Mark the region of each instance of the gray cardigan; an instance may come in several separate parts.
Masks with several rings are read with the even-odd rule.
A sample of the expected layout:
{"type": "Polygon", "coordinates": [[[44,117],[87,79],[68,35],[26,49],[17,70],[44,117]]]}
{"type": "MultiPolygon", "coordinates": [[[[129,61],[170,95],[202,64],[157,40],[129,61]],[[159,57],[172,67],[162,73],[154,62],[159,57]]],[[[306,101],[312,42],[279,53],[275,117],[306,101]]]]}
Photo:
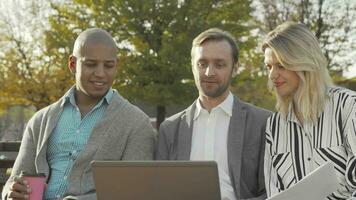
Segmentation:
{"type": "MultiPolygon", "coordinates": [[[[103,117],[95,126],[88,140],[87,144],[73,165],[68,179],[69,183],[65,199],[96,199],[95,187],[90,164],[91,160],[149,160],[153,159],[153,155],[155,139],[155,132],[147,115],[135,106],[132,105],[115,91],[111,101],[103,117]]],[[[19,175],[21,170],[31,173],[45,173],[48,181],[50,174],[49,165],[46,158],[47,146],[48,139],[54,128],[63,110],[63,105],[64,97],[47,107],[39,111],[32,117],[28,123],[24,133],[19,153],[12,170],[11,176],[4,187],[2,194],[2,199],[6,199],[10,184],[14,176],[19,175]]]]}

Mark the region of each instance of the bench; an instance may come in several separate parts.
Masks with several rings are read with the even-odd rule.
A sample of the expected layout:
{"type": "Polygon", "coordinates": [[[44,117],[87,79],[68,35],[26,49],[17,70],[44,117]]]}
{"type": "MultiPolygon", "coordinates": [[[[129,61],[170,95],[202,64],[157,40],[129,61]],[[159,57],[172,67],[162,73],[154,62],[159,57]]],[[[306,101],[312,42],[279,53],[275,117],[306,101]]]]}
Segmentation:
{"type": "Polygon", "coordinates": [[[1,192],[4,185],[9,177],[9,176],[11,174],[7,173],[8,169],[13,167],[16,157],[17,157],[21,142],[19,141],[0,141],[0,190],[1,192]]]}

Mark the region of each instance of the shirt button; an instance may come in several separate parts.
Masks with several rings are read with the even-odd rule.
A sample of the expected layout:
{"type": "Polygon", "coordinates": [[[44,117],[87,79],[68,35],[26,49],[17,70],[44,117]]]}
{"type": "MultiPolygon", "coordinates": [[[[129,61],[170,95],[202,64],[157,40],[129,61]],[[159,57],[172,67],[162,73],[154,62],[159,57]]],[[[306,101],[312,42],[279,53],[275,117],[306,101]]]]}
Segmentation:
{"type": "Polygon", "coordinates": [[[66,180],[67,178],[67,176],[64,176],[63,179],[66,180]]]}
{"type": "Polygon", "coordinates": [[[312,159],[309,157],[306,159],[309,161],[312,159]]]}
{"type": "Polygon", "coordinates": [[[59,199],[60,197],[60,195],[56,195],[56,198],[59,199]]]}
{"type": "Polygon", "coordinates": [[[80,129],[78,129],[77,128],[76,133],[80,133],[80,129]]]}

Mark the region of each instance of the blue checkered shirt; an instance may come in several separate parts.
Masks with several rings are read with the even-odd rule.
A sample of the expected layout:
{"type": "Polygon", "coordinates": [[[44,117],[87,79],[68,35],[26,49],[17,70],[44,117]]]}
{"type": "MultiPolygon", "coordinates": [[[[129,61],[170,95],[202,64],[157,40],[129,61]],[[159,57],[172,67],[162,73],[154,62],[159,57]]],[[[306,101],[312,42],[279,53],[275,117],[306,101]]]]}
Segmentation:
{"type": "Polygon", "coordinates": [[[74,162],[75,162],[81,152],[85,147],[95,125],[102,117],[113,95],[113,90],[110,88],[105,96],[90,112],[86,114],[82,120],[78,106],[76,104],[74,96],[75,87],[73,87],[65,98],[63,105],[63,111],[56,126],[48,140],[47,157],[50,169],[50,178],[45,193],[45,199],[49,200],[62,198],[66,191],[67,191],[68,183],[67,179],[69,175],[74,162]]]}

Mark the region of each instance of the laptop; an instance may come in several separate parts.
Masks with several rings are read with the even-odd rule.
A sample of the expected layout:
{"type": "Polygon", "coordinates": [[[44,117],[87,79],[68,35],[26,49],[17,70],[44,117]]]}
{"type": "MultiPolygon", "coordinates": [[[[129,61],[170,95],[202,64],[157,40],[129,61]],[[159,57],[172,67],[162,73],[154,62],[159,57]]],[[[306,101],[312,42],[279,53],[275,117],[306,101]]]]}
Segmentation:
{"type": "Polygon", "coordinates": [[[217,164],[213,161],[92,161],[92,167],[98,200],[221,200],[217,164]]]}

